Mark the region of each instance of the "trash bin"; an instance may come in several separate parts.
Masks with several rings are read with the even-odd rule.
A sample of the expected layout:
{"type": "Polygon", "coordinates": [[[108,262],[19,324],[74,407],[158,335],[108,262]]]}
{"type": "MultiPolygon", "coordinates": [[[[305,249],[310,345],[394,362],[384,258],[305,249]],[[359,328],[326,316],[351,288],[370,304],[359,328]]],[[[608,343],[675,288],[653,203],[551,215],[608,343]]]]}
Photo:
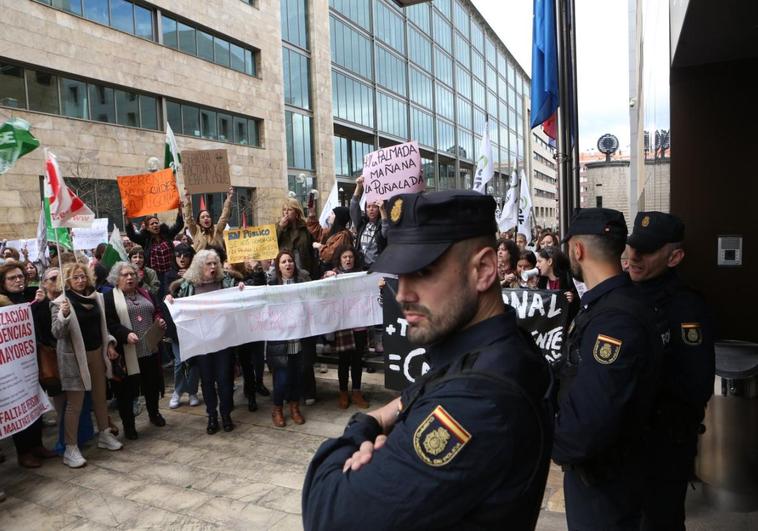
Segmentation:
{"type": "Polygon", "coordinates": [[[706,431],[700,439],[696,470],[699,477],[703,482],[703,492],[710,503],[722,510],[746,512],[758,509],[758,344],[744,341],[723,341],[716,343],[715,351],[716,363],[714,394],[707,407],[705,418],[706,431]]]}

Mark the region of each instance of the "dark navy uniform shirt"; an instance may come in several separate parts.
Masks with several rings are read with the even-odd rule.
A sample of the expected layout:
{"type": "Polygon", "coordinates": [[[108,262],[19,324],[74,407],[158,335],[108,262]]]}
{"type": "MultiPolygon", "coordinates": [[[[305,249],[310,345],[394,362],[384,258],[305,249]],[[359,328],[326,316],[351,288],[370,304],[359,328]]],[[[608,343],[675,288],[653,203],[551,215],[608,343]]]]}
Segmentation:
{"type": "Polygon", "coordinates": [[[517,327],[515,312],[509,308],[503,313],[455,334],[429,349],[431,371],[402,394],[404,407],[384,447],[374,452],[371,462],[356,471],[341,472],[343,465],[364,440],[373,439],[376,433],[367,422],[356,422],[348,426],[340,438],[327,441],[318,450],[309,468],[303,490],[303,521],[306,529],[418,530],[439,529],[533,529],[539,512],[548,468],[552,414],[543,399],[550,386],[550,371],[543,357],[531,348],[517,327]],[[471,370],[495,377],[450,376],[460,371],[461,359],[473,350],[479,353],[471,370]]]}

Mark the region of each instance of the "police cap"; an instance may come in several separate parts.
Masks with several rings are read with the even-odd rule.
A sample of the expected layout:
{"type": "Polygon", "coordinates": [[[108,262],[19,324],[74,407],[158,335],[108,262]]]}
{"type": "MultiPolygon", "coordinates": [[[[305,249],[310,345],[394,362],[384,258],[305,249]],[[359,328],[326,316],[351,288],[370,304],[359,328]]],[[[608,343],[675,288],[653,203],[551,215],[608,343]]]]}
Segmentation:
{"type": "Polygon", "coordinates": [[[632,233],[629,237],[627,243],[633,248],[644,253],[654,252],[668,243],[682,242],[684,238],[684,225],[680,219],[673,215],[656,211],[651,211],[647,212],[639,212],[636,216],[632,233]]]}
{"type": "Polygon", "coordinates": [[[625,220],[623,215],[620,211],[604,208],[585,208],[577,211],[572,218],[567,232],[562,241],[565,243],[573,236],[586,235],[591,235],[606,236],[625,240],[628,232],[625,220]]]}
{"type": "Polygon", "coordinates": [[[480,236],[495,235],[497,231],[495,216],[495,200],[490,196],[471,191],[447,190],[448,191],[401,194],[392,197],[388,202],[389,228],[386,234],[388,245],[371,266],[369,271],[396,274],[406,274],[420,270],[437,260],[442,254],[456,242],[480,236]]]}

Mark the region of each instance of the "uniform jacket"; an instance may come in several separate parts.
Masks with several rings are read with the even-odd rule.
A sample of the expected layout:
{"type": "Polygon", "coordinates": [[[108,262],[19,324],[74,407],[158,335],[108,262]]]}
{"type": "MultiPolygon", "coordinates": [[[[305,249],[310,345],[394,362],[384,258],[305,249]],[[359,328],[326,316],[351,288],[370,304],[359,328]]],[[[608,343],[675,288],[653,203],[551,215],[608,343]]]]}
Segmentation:
{"type": "MultiPolygon", "coordinates": [[[[62,294],[51,303],[52,327],[52,334],[57,339],[56,348],[62,391],[90,391],[92,387],[91,377],[88,369],[87,356],[79,323],[73,307],[67,317],[63,316],[60,306],[66,296],[62,294]]],[[[113,378],[111,362],[107,354],[108,343],[116,343],[116,339],[108,333],[103,302],[103,295],[98,292],[93,292],[92,297],[100,309],[101,321],[100,325],[102,340],[101,350],[105,365],[107,378],[113,378]]]]}
{"type": "Polygon", "coordinates": [[[193,243],[193,248],[198,251],[211,247],[216,247],[221,249],[225,249],[225,244],[223,235],[231,213],[231,205],[232,197],[228,196],[223,205],[221,214],[216,224],[206,230],[199,226],[193,216],[191,201],[187,201],[185,205],[185,215],[186,221],[193,243]]]}
{"type": "Polygon", "coordinates": [[[358,471],[342,472],[343,464],[364,441],[374,439],[377,434],[368,422],[349,423],[342,437],[324,442],[314,457],[305,479],[302,511],[305,529],[419,530],[438,529],[534,529],[541,504],[549,463],[552,411],[543,399],[550,387],[550,371],[546,361],[517,329],[515,311],[509,308],[504,313],[456,333],[429,349],[430,372],[402,393],[403,408],[384,447],[374,453],[370,462],[358,471]],[[465,354],[479,352],[470,373],[460,374],[465,354]]]}
{"type": "MultiPolygon", "coordinates": [[[[142,246],[144,253],[144,257],[146,266],[150,266],[150,255],[152,247],[155,243],[153,239],[153,235],[146,229],[137,232],[131,222],[126,222],[126,233],[130,240],[136,244],[142,246]]],[[[184,219],[181,210],[178,210],[175,224],[170,227],[166,223],[161,223],[159,227],[159,234],[160,240],[168,242],[172,255],[174,250],[173,240],[184,228],[184,219]]]]}

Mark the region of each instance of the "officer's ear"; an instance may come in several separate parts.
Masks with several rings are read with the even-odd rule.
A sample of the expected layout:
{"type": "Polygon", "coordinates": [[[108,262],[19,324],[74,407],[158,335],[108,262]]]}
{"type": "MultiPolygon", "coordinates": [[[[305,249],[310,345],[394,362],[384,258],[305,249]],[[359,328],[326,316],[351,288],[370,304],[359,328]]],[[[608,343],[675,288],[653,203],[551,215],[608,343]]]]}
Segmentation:
{"type": "Polygon", "coordinates": [[[492,246],[487,246],[481,248],[474,253],[472,257],[472,262],[476,276],[475,280],[477,291],[482,292],[487,291],[498,278],[497,273],[497,252],[492,246]]]}
{"type": "Polygon", "coordinates": [[[685,252],[683,248],[678,244],[674,244],[675,246],[669,254],[667,261],[667,267],[672,268],[677,267],[685,257],[685,252]]]}
{"type": "Polygon", "coordinates": [[[583,240],[579,237],[573,236],[568,243],[568,249],[567,249],[569,257],[573,254],[574,260],[579,261],[586,258],[586,253],[585,244],[583,240]]]}

